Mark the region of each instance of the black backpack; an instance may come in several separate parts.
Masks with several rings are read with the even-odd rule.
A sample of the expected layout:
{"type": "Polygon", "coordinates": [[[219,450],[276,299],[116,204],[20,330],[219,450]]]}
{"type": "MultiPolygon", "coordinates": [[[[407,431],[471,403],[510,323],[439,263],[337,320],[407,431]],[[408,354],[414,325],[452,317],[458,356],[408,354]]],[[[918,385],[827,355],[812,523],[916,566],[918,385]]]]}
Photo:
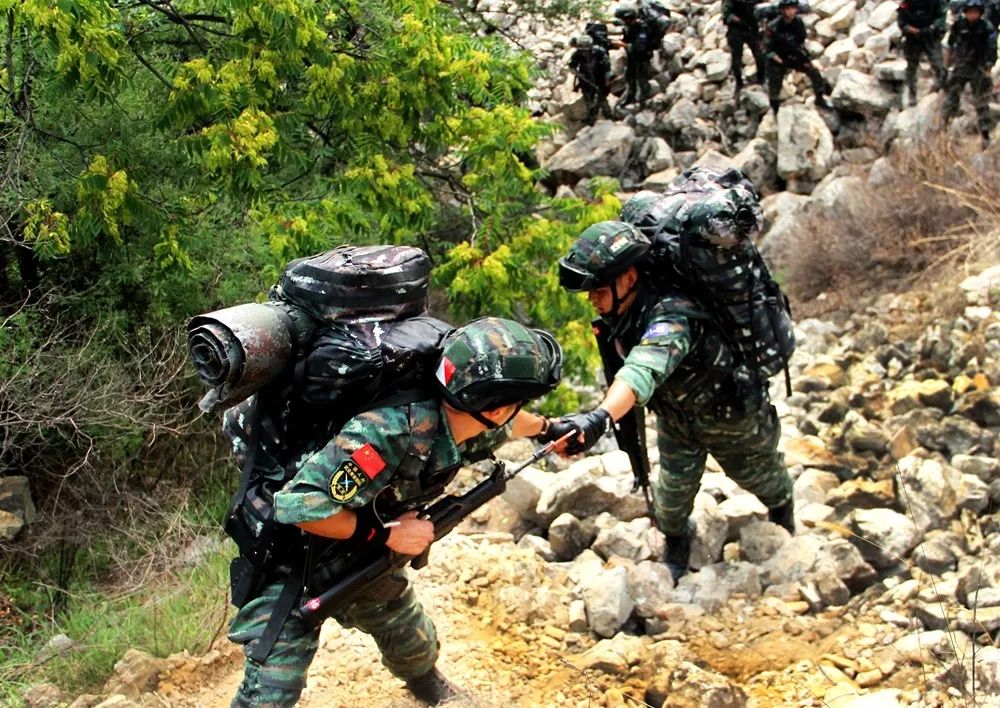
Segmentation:
{"type": "Polygon", "coordinates": [[[653,49],[660,49],[663,39],[670,25],[670,10],[657,0],[640,0],[639,7],[640,18],[649,36],[650,44],[653,49]]]}
{"type": "Polygon", "coordinates": [[[594,42],[595,46],[603,47],[606,51],[610,51],[611,46],[609,38],[607,24],[602,22],[588,22],[585,27],[585,34],[591,37],[594,42]]]}
{"type": "Polygon", "coordinates": [[[307,540],[299,530],[274,521],[273,496],[294,474],[296,461],[325,444],[352,416],[372,408],[413,402],[433,397],[433,376],[444,338],[453,327],[425,314],[431,262],[420,249],[390,246],[344,247],[289,263],[266,303],[243,305],[197,317],[189,324],[189,348],[198,373],[214,392],[212,406],[254,393],[224,413],[224,431],[236,450],[243,450],[241,483],[229,506],[224,528],[241,551],[231,568],[233,603],[239,607],[257,594],[265,577],[277,567],[303,564],[307,540]]]}
{"type": "Polygon", "coordinates": [[[788,363],[795,349],[795,337],[789,302],[771,273],[751,238],[762,227],[763,217],[757,191],[751,181],[738,169],[693,168],[683,173],[660,195],[641,193],[636,198],[649,201],[650,206],[637,214],[626,205],[621,218],[632,223],[651,239],[653,247],[643,269],[666,290],[681,283],[684,293],[696,300],[710,315],[730,344],[739,361],[763,380],[783,370],[790,394],[788,363]]]}

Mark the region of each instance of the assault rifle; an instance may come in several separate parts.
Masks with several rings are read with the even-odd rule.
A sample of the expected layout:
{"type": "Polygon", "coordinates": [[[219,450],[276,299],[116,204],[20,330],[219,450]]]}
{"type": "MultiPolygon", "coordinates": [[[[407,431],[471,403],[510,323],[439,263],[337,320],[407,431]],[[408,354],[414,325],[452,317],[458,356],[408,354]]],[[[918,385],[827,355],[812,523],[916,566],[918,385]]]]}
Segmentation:
{"type": "MultiPolygon", "coordinates": [[[[303,618],[315,627],[382,578],[408,564],[417,569],[426,566],[429,548],[418,556],[402,555],[385,548],[363,558],[347,570],[347,574],[331,587],[319,595],[305,601],[299,610],[303,618]]],[[[473,512],[504,492],[509,481],[526,468],[550,454],[560,444],[577,432],[572,431],[561,438],[545,445],[526,460],[509,471],[503,461],[496,461],[491,476],[460,496],[448,495],[441,498],[425,509],[419,516],[434,523],[434,542],[444,537],[473,512]]]]}
{"type": "MultiPolygon", "coordinates": [[[[634,478],[633,492],[641,487],[645,499],[650,518],[655,524],[655,518],[649,491],[649,477],[650,471],[645,436],[645,422],[644,407],[635,406],[626,415],[619,419],[613,429],[614,435],[620,449],[628,455],[634,478]]],[[[597,341],[607,385],[611,386],[618,371],[624,364],[623,356],[617,351],[609,326],[602,320],[597,319],[592,322],[593,332],[597,341]]]]}

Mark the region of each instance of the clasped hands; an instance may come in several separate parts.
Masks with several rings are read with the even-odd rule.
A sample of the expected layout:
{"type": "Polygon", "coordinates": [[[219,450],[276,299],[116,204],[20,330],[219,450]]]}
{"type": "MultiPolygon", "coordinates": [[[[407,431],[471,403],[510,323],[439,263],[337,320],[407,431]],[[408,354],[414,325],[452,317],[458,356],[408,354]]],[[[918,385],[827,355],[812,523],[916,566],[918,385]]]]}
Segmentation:
{"type": "Polygon", "coordinates": [[[605,434],[610,430],[613,423],[611,414],[601,407],[590,411],[570,415],[548,420],[548,426],[543,433],[537,436],[538,441],[545,443],[556,441],[570,433],[577,432],[576,436],[570,438],[556,447],[556,452],[563,455],[570,455],[582,453],[589,449],[605,434]]]}

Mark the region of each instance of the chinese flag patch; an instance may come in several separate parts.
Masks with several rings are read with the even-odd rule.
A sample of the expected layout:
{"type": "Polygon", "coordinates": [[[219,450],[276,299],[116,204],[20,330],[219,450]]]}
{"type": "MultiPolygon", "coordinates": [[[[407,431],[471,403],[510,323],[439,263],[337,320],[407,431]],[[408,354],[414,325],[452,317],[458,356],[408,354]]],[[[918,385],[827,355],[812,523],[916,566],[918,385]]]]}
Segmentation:
{"type": "Polygon", "coordinates": [[[386,463],[374,447],[369,443],[363,446],[353,453],[351,458],[365,474],[369,479],[373,479],[386,467],[386,463]]]}
{"type": "Polygon", "coordinates": [[[454,364],[446,357],[443,357],[436,373],[438,379],[442,384],[447,385],[450,381],[455,372],[456,368],[454,364]]]}

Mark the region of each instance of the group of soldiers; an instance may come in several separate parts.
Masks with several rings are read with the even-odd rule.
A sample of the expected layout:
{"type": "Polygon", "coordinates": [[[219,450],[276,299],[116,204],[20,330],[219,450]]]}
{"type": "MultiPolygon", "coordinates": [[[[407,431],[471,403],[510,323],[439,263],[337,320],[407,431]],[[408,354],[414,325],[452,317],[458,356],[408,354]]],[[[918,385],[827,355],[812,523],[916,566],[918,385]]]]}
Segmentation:
{"type": "MultiPolygon", "coordinates": [[[[959,0],[951,6],[956,14],[943,51],[941,41],[946,32],[947,0],[902,0],[898,13],[898,24],[902,33],[901,46],[907,65],[905,76],[909,105],[916,105],[917,71],[921,57],[927,55],[935,78],[934,90],[946,90],[942,115],[945,126],[958,114],[962,92],[968,83],[972,94],[984,149],[988,146],[993,120],[988,109],[993,90],[990,72],[997,59],[997,24],[1000,20],[1000,0],[959,0]]],[[[760,6],[754,0],[723,0],[722,17],[732,58],[731,69],[735,82],[735,96],[744,88],[743,49],[749,47],[756,65],[755,83],[767,85],[770,108],[777,115],[783,81],[789,70],[804,72],[811,83],[817,108],[830,108],[826,98],[833,89],[813,62],[806,48],[807,29],[800,15],[800,0],[779,0],[777,5],[760,6]]],[[[627,51],[626,88],[620,106],[647,99],[650,60],[662,41],[663,14],[650,12],[642,1],[621,3],[615,10],[615,19],[623,25],[622,40],[611,42],[605,24],[588,23],[586,33],[574,40],[576,48],[569,63],[587,105],[586,121],[591,125],[599,113],[611,117],[608,101],[611,77],[610,48],[623,47],[627,51]]]]}
{"type": "MultiPolygon", "coordinates": [[[[652,481],[652,516],[668,542],[664,561],[675,579],[687,572],[693,529],[689,519],[708,453],[738,482],[769,507],[771,520],[793,531],[792,483],[777,446],[781,428],[764,379],[748,377],[721,325],[677,285],[663,285],[651,269],[651,238],[627,221],[604,221],[586,228],[559,262],[559,283],[569,291],[586,293],[622,362],[601,403],[593,409],[550,419],[524,410],[524,406],[557,387],[561,377],[562,350],[551,335],[507,319],[486,317],[461,326],[445,337],[432,388],[422,400],[384,405],[357,413],[317,449],[292,455],[291,477],[272,497],[254,496],[255,512],[267,505],[292,547],[304,536],[340,543],[346,550],[384,548],[408,556],[420,556],[434,540],[434,524],[411,511],[398,515],[393,509],[436,493],[461,465],[480,458],[509,438],[526,437],[555,445],[558,452],[573,455],[587,450],[637,406],[648,406],[658,414],[659,472],[652,481]]],[[[342,572],[336,545],[329,567],[302,569],[276,567],[238,611],[229,628],[229,639],[245,646],[245,673],[233,706],[292,706],[298,701],[320,634],[285,598],[301,592],[302,579],[321,571],[332,581],[342,572]]],[[[434,705],[455,695],[458,689],[435,668],[439,646],[434,626],[417,600],[401,570],[332,615],[342,624],[358,628],[374,637],[385,665],[421,701],[434,705]]],[[[257,438],[245,403],[226,412],[224,428],[239,459],[246,460],[257,438]]],[[[274,448],[264,447],[254,463],[267,475],[285,474],[271,458],[274,448]]],[[[623,208],[622,218],[640,223],[644,201],[623,208]]]]}

